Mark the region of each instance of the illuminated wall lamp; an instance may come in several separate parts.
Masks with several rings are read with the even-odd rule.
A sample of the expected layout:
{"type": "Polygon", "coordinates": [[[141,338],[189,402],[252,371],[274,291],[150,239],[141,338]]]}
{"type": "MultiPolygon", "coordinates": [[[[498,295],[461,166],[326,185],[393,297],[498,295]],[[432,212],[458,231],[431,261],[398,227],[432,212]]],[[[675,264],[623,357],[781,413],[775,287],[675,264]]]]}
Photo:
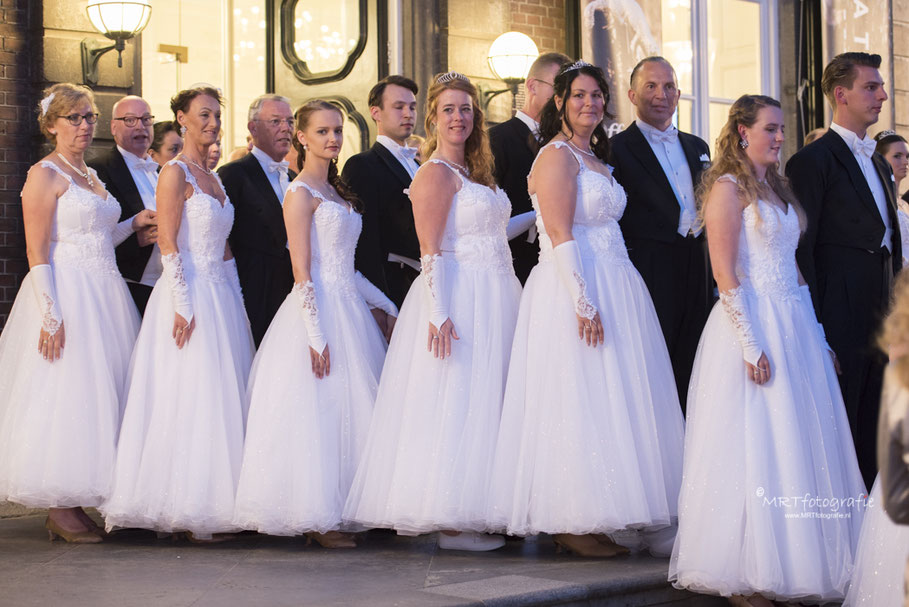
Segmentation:
{"type": "Polygon", "coordinates": [[[487,59],[490,69],[496,77],[507,84],[508,88],[497,90],[483,90],[483,97],[484,105],[488,106],[491,99],[500,94],[511,91],[512,95],[512,108],[514,112],[518,85],[526,79],[531,65],[540,53],[533,40],[528,36],[522,33],[513,31],[502,34],[494,40],[489,49],[487,59]]]}
{"type": "Polygon", "coordinates": [[[104,46],[100,41],[90,38],[84,39],[81,44],[83,82],[90,85],[97,85],[99,77],[98,72],[98,61],[103,54],[111,50],[118,50],[118,67],[122,67],[122,53],[125,48],[125,41],[140,33],[147,26],[151,13],[150,0],[89,0],[86,9],[87,15],[93,26],[106,37],[114,41],[114,45],[104,46]]]}

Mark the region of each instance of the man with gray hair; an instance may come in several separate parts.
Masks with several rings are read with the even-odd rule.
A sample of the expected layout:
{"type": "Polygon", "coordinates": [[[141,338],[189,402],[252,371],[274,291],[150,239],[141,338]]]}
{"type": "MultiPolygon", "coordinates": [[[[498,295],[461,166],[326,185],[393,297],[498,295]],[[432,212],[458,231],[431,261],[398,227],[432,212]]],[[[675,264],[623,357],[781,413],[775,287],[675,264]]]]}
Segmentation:
{"type": "Polygon", "coordinates": [[[268,94],[257,97],[251,104],[248,116],[248,128],[253,146],[249,154],[220,168],[218,172],[235,210],[234,225],[228,241],[235,258],[246,309],[255,343],[258,347],[273,317],[293,286],[294,281],[283,217],[283,198],[292,176],[288,174],[288,164],[284,159],[292,144],[294,129],[294,120],[289,99],[280,95],[268,94]]]}

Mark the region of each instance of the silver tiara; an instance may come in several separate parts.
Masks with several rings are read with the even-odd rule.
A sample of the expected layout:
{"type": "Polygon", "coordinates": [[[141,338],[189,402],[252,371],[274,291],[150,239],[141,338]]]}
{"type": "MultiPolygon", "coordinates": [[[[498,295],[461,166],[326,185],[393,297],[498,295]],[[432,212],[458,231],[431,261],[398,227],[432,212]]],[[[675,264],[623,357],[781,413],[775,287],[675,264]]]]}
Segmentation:
{"type": "Polygon", "coordinates": [[[886,130],[882,131],[876,135],[875,139],[882,139],[886,137],[895,136],[900,136],[895,131],[891,130],[886,130]]]}
{"type": "Polygon", "coordinates": [[[449,71],[437,77],[436,82],[438,84],[444,84],[452,81],[458,79],[469,82],[468,78],[462,74],[455,71],[449,71]]]}
{"type": "Polygon", "coordinates": [[[582,60],[580,60],[564,68],[561,72],[562,74],[585,67],[596,67],[591,64],[582,60]]]}

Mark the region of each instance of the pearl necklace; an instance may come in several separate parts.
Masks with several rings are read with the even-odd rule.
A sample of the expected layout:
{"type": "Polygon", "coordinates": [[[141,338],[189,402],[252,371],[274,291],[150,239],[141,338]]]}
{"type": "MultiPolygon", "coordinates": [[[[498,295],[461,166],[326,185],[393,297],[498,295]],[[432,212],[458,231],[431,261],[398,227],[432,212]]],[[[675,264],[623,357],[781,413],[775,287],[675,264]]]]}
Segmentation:
{"type": "Polygon", "coordinates": [[[585,150],[575,145],[570,139],[565,142],[574,149],[581,153],[593,158],[598,159],[598,158],[593,152],[585,150]]]}
{"type": "Polygon", "coordinates": [[[184,159],[207,175],[212,175],[213,171],[204,167],[193,160],[184,154],[180,154],[184,159]]]}
{"type": "Polygon", "coordinates": [[[76,167],[67,160],[61,153],[57,152],[57,156],[70,168],[74,171],[80,176],[87,181],[90,188],[94,188],[94,182],[86,165],[86,171],[84,172],[76,167]]]}
{"type": "Polygon", "coordinates": [[[450,160],[444,158],[440,156],[439,159],[455,167],[461,171],[465,176],[469,176],[470,172],[468,168],[464,166],[450,160]]]}

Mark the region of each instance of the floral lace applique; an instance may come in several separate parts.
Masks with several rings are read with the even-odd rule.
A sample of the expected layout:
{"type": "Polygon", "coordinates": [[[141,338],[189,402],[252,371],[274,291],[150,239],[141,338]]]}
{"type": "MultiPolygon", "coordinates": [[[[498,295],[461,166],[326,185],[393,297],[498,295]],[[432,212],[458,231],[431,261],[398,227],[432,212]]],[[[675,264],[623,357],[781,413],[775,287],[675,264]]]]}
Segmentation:
{"type": "Polygon", "coordinates": [[[62,323],[62,319],[57,312],[56,303],[47,293],[43,293],[44,303],[44,311],[42,317],[42,329],[51,336],[55,335],[62,323]]]}
{"type": "Polygon", "coordinates": [[[728,291],[720,291],[719,296],[721,304],[734,329],[740,344],[743,349],[745,360],[753,365],[757,363],[763,350],[759,344],[754,333],[753,326],[748,311],[744,287],[741,285],[728,291]]]}
{"type": "Polygon", "coordinates": [[[578,316],[591,320],[596,316],[597,312],[596,308],[590,299],[587,294],[587,287],[586,280],[576,271],[572,273],[574,278],[578,285],[579,291],[578,298],[576,304],[576,312],[578,316]]]}

